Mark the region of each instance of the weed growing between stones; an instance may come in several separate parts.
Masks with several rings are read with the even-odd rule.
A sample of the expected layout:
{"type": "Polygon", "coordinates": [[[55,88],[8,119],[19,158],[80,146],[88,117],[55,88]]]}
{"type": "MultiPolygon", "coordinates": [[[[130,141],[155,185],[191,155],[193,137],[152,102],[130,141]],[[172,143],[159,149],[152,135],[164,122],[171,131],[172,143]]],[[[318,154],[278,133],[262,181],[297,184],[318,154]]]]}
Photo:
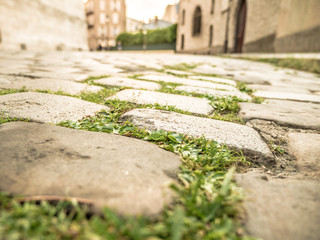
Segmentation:
{"type": "Polygon", "coordinates": [[[0,89],[0,96],[2,95],[11,94],[25,92],[29,91],[25,88],[27,87],[23,87],[19,89],[0,89]]]}

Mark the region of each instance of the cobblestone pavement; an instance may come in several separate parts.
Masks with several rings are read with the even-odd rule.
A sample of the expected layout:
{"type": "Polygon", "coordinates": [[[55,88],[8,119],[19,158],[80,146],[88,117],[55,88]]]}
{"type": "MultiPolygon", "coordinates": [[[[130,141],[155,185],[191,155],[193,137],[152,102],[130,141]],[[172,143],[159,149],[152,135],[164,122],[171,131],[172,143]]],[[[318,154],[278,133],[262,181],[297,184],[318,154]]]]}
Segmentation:
{"type": "Polygon", "coordinates": [[[15,194],[32,195],[69,196],[88,199],[98,208],[104,205],[110,206],[124,214],[140,214],[153,215],[161,212],[164,205],[175,197],[168,191],[168,185],[175,180],[180,162],[179,157],[144,141],[112,134],[74,130],[52,125],[67,120],[75,121],[94,114],[102,110],[109,111],[107,106],[89,102],[73,97],[85,91],[95,93],[105,88],[114,90],[114,94],[107,99],[117,99],[136,104],[171,106],[179,112],[150,109],[133,109],[122,116],[123,121],[129,121],[136,126],[150,130],[165,130],[213,140],[243,152],[247,159],[255,164],[235,176],[237,183],[243,188],[246,195],[244,206],[246,211],[245,226],[248,234],[266,239],[320,239],[320,77],[313,74],[287,69],[277,69],[271,65],[237,59],[204,56],[155,53],[52,52],[48,53],[16,52],[0,52],[0,89],[22,89],[27,92],[5,94],[0,96],[0,113],[2,117],[28,118],[30,122],[13,122],[0,125],[0,161],[2,170],[0,174],[0,190],[15,194]],[[221,97],[235,96],[242,100],[238,115],[239,121],[230,122],[214,119],[216,108],[206,96],[221,97]],[[242,87],[242,82],[255,91],[251,92],[242,87]],[[266,101],[257,104],[262,96],[266,101]]]}

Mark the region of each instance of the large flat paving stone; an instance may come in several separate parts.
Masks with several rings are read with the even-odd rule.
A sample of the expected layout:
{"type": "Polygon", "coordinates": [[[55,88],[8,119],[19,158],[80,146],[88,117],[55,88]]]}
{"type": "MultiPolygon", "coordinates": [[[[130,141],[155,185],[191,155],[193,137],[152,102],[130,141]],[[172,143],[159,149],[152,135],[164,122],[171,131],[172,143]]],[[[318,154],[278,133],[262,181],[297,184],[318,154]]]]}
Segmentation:
{"type": "Polygon", "coordinates": [[[214,77],[202,76],[190,76],[187,78],[198,80],[203,80],[219,83],[228,84],[234,86],[236,86],[237,85],[235,81],[223,78],[214,77]]]}
{"type": "Polygon", "coordinates": [[[161,149],[154,144],[131,138],[110,134],[77,130],[37,123],[14,122],[0,125],[0,139],[6,139],[0,142],[0,162],[2,171],[0,171],[0,190],[14,194],[30,196],[66,196],[92,200],[98,210],[105,206],[111,207],[122,214],[144,214],[151,215],[159,213],[162,209],[164,204],[171,199],[172,195],[168,190],[168,185],[173,182],[171,177],[175,177],[179,169],[180,159],[174,154],[161,149]]]}
{"type": "Polygon", "coordinates": [[[255,96],[270,99],[290,100],[306,102],[320,103],[320,96],[311,94],[307,94],[286,92],[282,92],[266,91],[258,91],[252,94],[255,96]]]}
{"type": "Polygon", "coordinates": [[[107,86],[111,86],[128,87],[136,89],[159,90],[161,87],[159,84],[152,82],[137,80],[129,78],[119,77],[108,77],[110,78],[105,78],[97,80],[94,82],[107,86]]]}
{"type": "Polygon", "coordinates": [[[320,134],[302,133],[288,133],[288,139],[289,151],[295,156],[297,160],[297,164],[299,171],[307,175],[320,178],[320,134]]]}
{"type": "Polygon", "coordinates": [[[91,86],[87,84],[84,84],[66,80],[55,79],[41,78],[30,78],[15,76],[8,76],[0,75],[0,88],[7,89],[19,89],[23,87],[32,90],[43,90],[58,91],[62,91],[69,94],[76,95],[82,92],[97,92],[103,88],[96,86],[91,86]]]}
{"type": "Polygon", "coordinates": [[[264,104],[244,103],[240,103],[240,109],[239,116],[243,119],[247,121],[253,119],[257,119],[273,121],[280,125],[284,126],[288,126],[298,128],[320,130],[320,105],[318,104],[289,101],[273,100],[269,100],[264,104]]]}
{"type": "Polygon", "coordinates": [[[188,92],[202,94],[208,94],[219,97],[230,97],[228,96],[234,97],[232,96],[237,97],[243,100],[247,100],[249,101],[253,99],[250,96],[239,91],[225,91],[217,90],[209,88],[198,87],[190,86],[179,86],[174,89],[176,90],[184,91],[188,92]]]}
{"type": "Polygon", "coordinates": [[[133,90],[129,89],[125,90],[119,92],[113,96],[108,99],[118,99],[124,101],[132,102],[138,104],[158,104],[163,105],[174,106],[179,109],[182,110],[197,114],[210,114],[214,109],[209,105],[209,101],[207,99],[170,94],[158,92],[145,91],[141,90],[133,90]]]}
{"type": "Polygon", "coordinates": [[[41,93],[33,92],[26,92],[22,93],[18,93],[5,95],[0,96],[0,114],[3,114],[13,118],[27,118],[32,121],[52,123],[58,123],[62,121],[71,120],[75,121],[96,113],[102,110],[108,110],[109,108],[105,106],[81,100],[76,98],[64,96],[41,93]]]}
{"type": "Polygon", "coordinates": [[[247,126],[238,124],[211,119],[192,116],[159,110],[149,109],[135,109],[124,114],[121,118],[131,122],[135,125],[150,130],[162,130],[175,132],[183,134],[187,134],[194,137],[199,137],[203,136],[208,139],[217,141],[219,143],[241,150],[249,157],[255,160],[264,159],[267,161],[272,161],[272,155],[269,149],[255,130],[247,126]]]}
{"type": "Polygon", "coordinates": [[[224,84],[215,83],[206,81],[194,80],[186,78],[182,78],[169,75],[168,76],[158,75],[143,75],[145,76],[141,76],[138,78],[142,79],[161,82],[159,81],[165,82],[180,83],[178,84],[188,85],[192,86],[209,88],[216,89],[233,91],[237,91],[239,89],[237,89],[233,86],[228,85],[224,84]]]}
{"type": "Polygon", "coordinates": [[[244,174],[238,174],[236,177],[237,183],[243,188],[247,198],[244,203],[245,208],[247,212],[247,219],[245,227],[249,234],[265,240],[281,240],[285,239],[296,240],[318,240],[320,235],[320,230],[319,226],[320,218],[320,182],[312,180],[287,178],[289,179],[280,179],[269,176],[257,170],[253,170],[244,174]]]}

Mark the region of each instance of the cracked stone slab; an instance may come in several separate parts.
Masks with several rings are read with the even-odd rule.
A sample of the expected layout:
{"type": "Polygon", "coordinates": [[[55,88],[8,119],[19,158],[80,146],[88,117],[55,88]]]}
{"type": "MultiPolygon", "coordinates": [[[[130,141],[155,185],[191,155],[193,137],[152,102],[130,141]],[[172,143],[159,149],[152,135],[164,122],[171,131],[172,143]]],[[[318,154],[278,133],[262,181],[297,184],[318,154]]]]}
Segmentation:
{"type": "Polygon", "coordinates": [[[282,239],[299,240],[305,239],[312,240],[318,240],[320,235],[320,230],[319,226],[320,218],[320,211],[317,210],[320,208],[320,182],[312,180],[287,178],[288,179],[281,179],[270,176],[258,170],[254,170],[243,174],[237,174],[236,177],[237,182],[244,190],[247,197],[244,203],[244,206],[247,213],[245,228],[250,235],[266,240],[284,240],[282,239]]]}
{"type": "Polygon", "coordinates": [[[219,83],[228,84],[234,86],[238,85],[237,84],[235,81],[227,79],[215,77],[201,76],[192,76],[188,77],[188,78],[196,80],[203,80],[219,83]]]}
{"type": "Polygon", "coordinates": [[[310,176],[314,176],[320,178],[320,134],[302,133],[292,133],[288,134],[288,141],[289,151],[294,155],[297,160],[297,164],[299,171],[304,173],[310,176]]]}
{"type": "Polygon", "coordinates": [[[129,87],[137,89],[157,90],[161,88],[161,87],[159,84],[152,82],[145,81],[132,79],[131,78],[115,77],[108,77],[110,78],[105,78],[97,80],[94,82],[107,86],[112,86],[129,87]]]}
{"type": "Polygon", "coordinates": [[[80,94],[82,92],[97,92],[103,89],[103,88],[96,86],[91,86],[87,84],[84,84],[66,80],[53,79],[31,78],[22,77],[16,76],[0,76],[0,88],[7,89],[20,89],[24,87],[31,90],[43,90],[58,91],[62,91],[69,94],[74,95],[80,94]]]}
{"type": "Polygon", "coordinates": [[[297,93],[285,92],[280,92],[262,91],[258,91],[252,94],[255,96],[270,99],[289,100],[297,101],[308,102],[320,103],[320,96],[316,95],[308,94],[297,93]]]}
{"type": "Polygon", "coordinates": [[[250,96],[239,91],[225,91],[217,90],[209,88],[196,87],[192,86],[179,86],[174,89],[176,90],[184,91],[188,92],[192,92],[200,94],[208,94],[213,95],[219,97],[230,97],[228,96],[234,97],[232,96],[237,97],[243,100],[247,100],[249,101],[253,99],[250,96]]]}
{"type": "Polygon", "coordinates": [[[183,134],[187,134],[194,137],[199,137],[203,136],[208,139],[216,141],[221,144],[225,144],[230,147],[242,150],[248,156],[255,160],[261,158],[267,161],[273,161],[272,155],[269,149],[258,133],[252,128],[242,125],[234,123],[199,117],[192,116],[159,110],[149,109],[135,109],[124,114],[121,118],[130,121],[135,125],[150,130],[162,130],[175,132],[183,134]]]}
{"type": "Polygon", "coordinates": [[[198,80],[194,80],[186,78],[182,78],[168,75],[169,76],[155,75],[144,75],[146,76],[141,76],[138,78],[142,79],[154,81],[170,82],[193,86],[200,87],[210,88],[215,89],[225,90],[234,91],[238,91],[238,89],[232,86],[224,84],[221,84],[210,82],[198,80]]]}
{"type": "Polygon", "coordinates": [[[122,214],[141,214],[152,215],[160,213],[164,205],[173,199],[168,186],[176,176],[179,169],[180,161],[179,157],[172,153],[161,149],[154,144],[131,138],[110,134],[77,130],[54,126],[47,124],[20,122],[14,122],[0,125],[0,139],[6,139],[0,143],[0,161],[1,165],[0,180],[0,190],[19,195],[34,196],[72,197],[91,200],[98,211],[106,205],[122,214]]]}
{"type": "Polygon", "coordinates": [[[102,110],[109,110],[109,108],[105,106],[81,100],[76,98],[65,96],[42,93],[34,92],[25,92],[23,93],[19,93],[4,95],[0,96],[0,114],[8,116],[12,118],[27,118],[32,121],[52,123],[58,123],[62,121],[71,120],[75,121],[90,115],[93,115],[102,110]]]}
{"type": "Polygon", "coordinates": [[[267,103],[262,104],[246,103],[239,103],[241,109],[239,113],[239,116],[246,121],[253,119],[259,119],[264,120],[273,121],[280,125],[284,126],[288,126],[298,128],[320,130],[320,104],[297,102],[292,101],[272,100],[268,100],[267,103]]]}
{"type": "Polygon", "coordinates": [[[209,114],[214,110],[210,105],[210,101],[206,99],[179,95],[148,91],[127,89],[117,93],[113,96],[108,99],[118,99],[124,101],[132,102],[138,104],[158,104],[162,105],[173,106],[181,110],[190,112],[196,114],[205,114],[203,115],[209,114]]]}

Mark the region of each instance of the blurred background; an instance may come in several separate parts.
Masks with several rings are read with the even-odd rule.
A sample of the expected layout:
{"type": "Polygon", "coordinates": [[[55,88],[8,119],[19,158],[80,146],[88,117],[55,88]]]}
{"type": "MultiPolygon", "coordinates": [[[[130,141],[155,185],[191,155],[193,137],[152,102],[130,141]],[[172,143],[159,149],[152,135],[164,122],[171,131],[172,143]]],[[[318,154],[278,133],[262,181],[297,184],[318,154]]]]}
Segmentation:
{"type": "Polygon", "coordinates": [[[69,50],[110,51],[131,50],[139,51],[150,50],[174,50],[180,53],[209,54],[267,52],[320,52],[320,0],[191,0],[65,0],[0,0],[0,50],[7,50],[56,51],[69,50]]]}

